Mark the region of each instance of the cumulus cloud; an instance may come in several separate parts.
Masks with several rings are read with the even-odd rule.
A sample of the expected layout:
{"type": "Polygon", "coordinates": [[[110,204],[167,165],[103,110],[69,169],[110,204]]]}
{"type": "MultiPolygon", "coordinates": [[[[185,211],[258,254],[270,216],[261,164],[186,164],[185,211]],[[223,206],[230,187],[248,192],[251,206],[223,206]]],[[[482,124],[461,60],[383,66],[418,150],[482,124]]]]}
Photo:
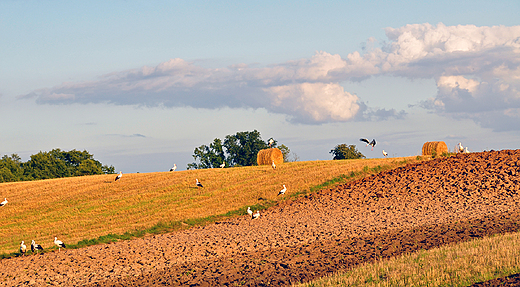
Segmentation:
{"type": "Polygon", "coordinates": [[[175,59],[162,63],[155,67],[148,67],[105,75],[99,81],[79,83],[65,83],[54,88],[37,90],[21,98],[35,98],[39,104],[76,103],[111,103],[121,105],[132,105],[178,107],[186,106],[209,109],[222,107],[241,108],[265,108],[272,112],[286,114],[291,121],[311,124],[338,121],[344,121],[352,119],[358,110],[357,97],[347,92],[336,82],[330,82],[329,71],[343,67],[345,63],[339,55],[334,55],[324,52],[317,52],[314,57],[261,68],[251,68],[244,64],[217,69],[207,69],[181,59],[175,59]]]}
{"type": "Polygon", "coordinates": [[[454,118],[466,118],[471,119],[481,126],[497,131],[520,130],[518,111],[520,107],[520,26],[508,27],[503,26],[485,27],[477,27],[472,25],[448,27],[442,24],[435,26],[425,24],[421,25],[409,25],[397,29],[387,28],[387,36],[391,41],[386,48],[388,63],[386,73],[410,78],[419,77],[436,79],[437,88],[436,96],[421,102],[420,106],[442,115],[454,118]]]}
{"type": "Polygon", "coordinates": [[[21,97],[34,99],[40,104],[95,103],[111,103],[121,105],[133,105],[179,107],[186,106],[211,109],[223,107],[240,108],[264,108],[271,112],[285,114],[291,121],[310,124],[354,120],[368,120],[405,117],[406,112],[392,109],[367,107],[362,100],[362,95],[357,96],[344,90],[340,83],[347,81],[362,81],[371,77],[381,75],[401,77],[435,79],[439,93],[430,99],[420,102],[421,107],[446,116],[457,118],[470,118],[483,126],[504,130],[504,125],[497,127],[504,120],[517,121],[520,107],[520,26],[508,27],[504,26],[482,27],[471,25],[447,26],[441,23],[435,26],[427,23],[385,29],[387,40],[378,48],[375,38],[369,38],[361,52],[356,51],[343,57],[322,51],[317,52],[312,57],[263,67],[252,67],[243,63],[216,69],[208,69],[182,59],[172,59],[159,65],[109,74],[96,81],[79,83],[65,83],[56,87],[37,90],[21,97]]]}
{"type": "Polygon", "coordinates": [[[293,115],[295,121],[300,122],[318,122],[345,121],[354,117],[359,110],[358,97],[347,92],[345,92],[343,87],[338,84],[332,83],[302,83],[289,85],[271,87],[266,89],[271,99],[271,106],[273,111],[278,112],[286,112],[293,115]]]}

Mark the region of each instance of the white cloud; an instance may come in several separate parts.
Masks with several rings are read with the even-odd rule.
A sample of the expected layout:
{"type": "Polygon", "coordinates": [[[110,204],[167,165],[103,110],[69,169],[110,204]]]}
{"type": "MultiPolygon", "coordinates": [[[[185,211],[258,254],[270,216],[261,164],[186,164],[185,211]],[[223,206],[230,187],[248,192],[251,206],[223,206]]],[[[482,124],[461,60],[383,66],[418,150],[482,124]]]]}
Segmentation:
{"type": "Polygon", "coordinates": [[[272,98],[273,111],[287,111],[293,116],[295,121],[300,122],[312,121],[316,123],[336,121],[346,121],[352,119],[356,114],[360,108],[358,101],[358,97],[347,92],[345,92],[343,87],[338,84],[332,83],[327,84],[323,83],[303,83],[299,84],[271,87],[266,89],[272,98]]]}
{"type": "Polygon", "coordinates": [[[363,53],[356,51],[343,58],[323,51],[317,52],[312,57],[263,67],[251,67],[243,63],[216,69],[208,69],[182,59],[172,59],[156,66],[114,73],[104,76],[97,81],[80,83],[67,83],[48,89],[39,89],[21,98],[35,98],[38,103],[97,103],[104,102],[122,105],[135,105],[176,107],[217,108],[225,107],[238,108],[264,108],[268,111],[287,115],[291,121],[305,123],[316,123],[387,117],[404,117],[404,111],[387,110],[383,108],[369,108],[362,102],[363,95],[356,96],[342,89],[340,83],[346,81],[360,81],[378,75],[435,79],[438,87],[438,94],[429,100],[421,102],[421,106],[443,115],[458,118],[471,118],[483,126],[497,125],[498,121],[482,119],[490,111],[494,117],[499,113],[503,119],[509,119],[511,113],[505,109],[520,109],[520,26],[507,27],[503,26],[481,27],[470,25],[446,26],[440,22],[436,26],[426,23],[385,29],[388,41],[380,47],[375,47],[375,38],[369,38],[363,53]]]}

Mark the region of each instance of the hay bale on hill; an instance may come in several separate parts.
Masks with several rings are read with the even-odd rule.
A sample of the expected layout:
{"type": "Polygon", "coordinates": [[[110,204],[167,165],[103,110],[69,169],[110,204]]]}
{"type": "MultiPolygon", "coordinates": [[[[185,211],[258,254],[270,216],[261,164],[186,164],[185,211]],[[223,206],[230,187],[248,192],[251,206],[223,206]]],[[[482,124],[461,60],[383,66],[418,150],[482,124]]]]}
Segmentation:
{"type": "Polygon", "coordinates": [[[443,153],[448,153],[449,151],[447,146],[445,142],[441,141],[436,141],[432,142],[425,142],[422,148],[422,155],[431,155],[429,156],[435,155],[439,156],[443,153]]]}
{"type": "Polygon", "coordinates": [[[257,161],[258,165],[271,165],[273,160],[274,161],[276,165],[283,163],[283,155],[281,151],[277,148],[271,148],[267,149],[264,149],[259,151],[257,155],[257,161]]]}

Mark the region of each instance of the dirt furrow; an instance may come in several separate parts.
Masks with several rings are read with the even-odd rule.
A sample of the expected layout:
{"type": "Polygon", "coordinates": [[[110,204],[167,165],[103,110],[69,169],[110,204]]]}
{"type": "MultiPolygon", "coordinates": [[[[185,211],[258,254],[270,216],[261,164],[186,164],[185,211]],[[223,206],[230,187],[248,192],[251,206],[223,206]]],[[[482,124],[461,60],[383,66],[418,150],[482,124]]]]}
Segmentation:
{"type": "Polygon", "coordinates": [[[125,286],[190,285],[194,286],[237,285],[259,286],[272,284],[283,285],[309,280],[377,258],[394,256],[399,254],[498,233],[518,231],[520,198],[520,151],[502,151],[466,154],[410,165],[283,203],[264,212],[259,219],[251,220],[246,216],[198,228],[128,241],[32,256],[0,260],[0,283],[12,286],[23,284],[38,286],[50,285],[71,286],[125,286]]]}

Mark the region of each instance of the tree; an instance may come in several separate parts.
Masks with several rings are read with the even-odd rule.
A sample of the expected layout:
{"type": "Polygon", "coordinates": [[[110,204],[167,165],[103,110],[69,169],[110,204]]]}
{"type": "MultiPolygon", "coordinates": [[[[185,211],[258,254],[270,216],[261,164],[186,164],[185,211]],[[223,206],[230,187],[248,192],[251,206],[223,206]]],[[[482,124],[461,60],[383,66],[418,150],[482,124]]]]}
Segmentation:
{"type": "Polygon", "coordinates": [[[202,145],[194,150],[194,156],[193,154],[194,159],[200,163],[193,162],[188,164],[188,169],[196,169],[215,168],[220,166],[225,160],[225,155],[223,150],[222,141],[216,137],[213,142],[209,146],[202,145]]]}
{"type": "Polygon", "coordinates": [[[82,161],[81,162],[78,166],[76,172],[75,170],[75,175],[81,176],[84,175],[88,175],[101,174],[105,173],[103,172],[101,163],[95,160],[91,159],[87,159],[82,161]]]}
{"type": "Polygon", "coordinates": [[[299,160],[299,158],[295,153],[291,153],[291,150],[284,144],[283,144],[278,147],[282,153],[284,162],[294,162],[299,160]]]}
{"type": "Polygon", "coordinates": [[[105,174],[115,174],[115,167],[111,165],[112,166],[104,165],[102,167],[102,172],[105,174]]]}
{"type": "Polygon", "coordinates": [[[5,154],[0,161],[0,182],[10,182],[19,181],[23,179],[23,171],[21,159],[17,154],[13,154],[9,157],[5,154]]]}
{"type": "Polygon", "coordinates": [[[355,145],[339,144],[333,149],[329,152],[333,154],[334,155],[333,160],[350,159],[358,159],[365,158],[365,157],[362,153],[357,150],[355,145]]]}
{"type": "Polygon", "coordinates": [[[230,135],[226,136],[224,142],[224,146],[228,154],[227,163],[231,166],[251,166],[257,164],[257,155],[260,150],[268,148],[268,144],[261,139],[260,132],[256,130],[250,132],[238,132],[234,135],[230,135]]]}
{"type": "Polygon", "coordinates": [[[23,164],[24,171],[24,175],[27,179],[34,180],[43,179],[60,178],[67,177],[71,176],[70,172],[67,166],[66,162],[56,157],[58,151],[54,150],[50,152],[40,152],[34,155],[31,155],[30,160],[23,164]]]}

